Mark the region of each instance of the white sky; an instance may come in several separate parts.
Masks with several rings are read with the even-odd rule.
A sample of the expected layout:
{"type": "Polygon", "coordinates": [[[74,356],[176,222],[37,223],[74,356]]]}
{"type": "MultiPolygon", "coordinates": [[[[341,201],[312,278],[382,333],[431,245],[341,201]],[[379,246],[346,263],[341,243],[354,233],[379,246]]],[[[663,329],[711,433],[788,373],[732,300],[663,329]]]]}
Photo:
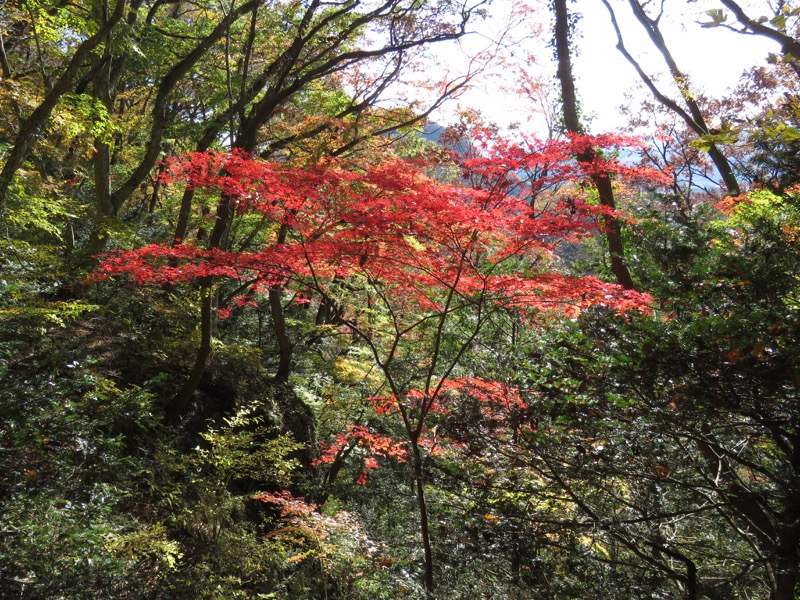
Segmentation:
{"type": "MultiPolygon", "coordinates": [[[[697,21],[709,21],[704,11],[710,8],[724,8],[715,0],[666,0],[666,9],[661,25],[663,35],[679,67],[689,73],[694,90],[707,92],[711,96],[719,96],[736,85],[743,70],[754,65],[764,64],[768,53],[780,51],[778,45],[762,37],[740,35],[723,28],[702,28],[697,21]]],[[[600,0],[576,0],[570,9],[584,15],[579,24],[580,36],[577,41],[581,53],[573,60],[579,95],[585,109],[594,116],[591,129],[595,132],[617,130],[625,127],[625,117],[619,114],[618,107],[627,102],[625,95],[635,89],[640,79],[615,47],[617,41],[607,12],[600,0]]],[[[512,123],[525,123],[528,104],[501,90],[503,77],[507,78],[508,70],[500,69],[501,77],[482,78],[476,88],[459,101],[460,106],[478,109],[488,119],[505,127],[512,123]]],[[[628,50],[637,58],[648,73],[665,72],[663,60],[653,48],[643,29],[631,14],[626,0],[612,0],[628,50]]],[[[462,49],[451,48],[442,54],[444,60],[454,71],[467,53],[487,44],[479,35],[462,43],[462,49]]],[[[550,63],[551,51],[538,43],[529,42],[527,50],[538,56],[543,80],[556,84],[554,66],[550,63]]],[[[509,0],[495,0],[491,9],[492,19],[480,27],[487,37],[492,37],[510,9],[509,0]]],[[[757,0],[743,5],[750,5],[749,14],[755,17],[768,12],[765,0],[757,0]]],[[[457,106],[451,104],[434,117],[440,121],[450,121],[457,106]]],[[[677,97],[676,91],[665,78],[661,87],[671,97],[677,97]]],[[[542,0],[538,20],[549,19],[546,3],[542,0]]],[[[528,131],[536,129],[535,121],[521,127],[528,131]]],[[[514,34],[522,38],[524,31],[517,27],[514,34]]],[[[544,38],[549,35],[548,25],[544,24],[544,38]]],[[[518,55],[526,50],[518,49],[518,55]]]]}

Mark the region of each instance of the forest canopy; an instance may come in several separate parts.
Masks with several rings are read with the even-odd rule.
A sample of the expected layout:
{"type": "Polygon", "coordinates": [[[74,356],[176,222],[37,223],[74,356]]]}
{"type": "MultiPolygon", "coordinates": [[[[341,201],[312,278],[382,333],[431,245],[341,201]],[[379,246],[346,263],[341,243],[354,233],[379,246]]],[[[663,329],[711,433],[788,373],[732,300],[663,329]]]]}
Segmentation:
{"type": "Polygon", "coordinates": [[[783,0],[759,4],[706,0],[702,26],[771,40],[775,52],[743,73],[738,87],[713,98],[683,70],[661,17],[682,13],[678,1],[602,0],[618,50],[641,85],[623,132],[595,132],[588,117],[601,90],[582,88],[573,65],[592,51],[576,33],[582,4],[563,0],[515,9],[511,16],[547,49],[537,58],[524,53],[507,22],[461,71],[435,67],[436,54],[496,25],[491,3],[411,0],[341,1],[26,0],[0,6],[0,535],[0,596],[12,598],[348,598],[651,598],[795,600],[800,592],[800,169],[799,6],[783,0]],[[501,65],[518,100],[530,103],[533,127],[504,130],[464,95],[493,64],[501,65]],[[665,68],[659,76],[629,46],[633,37],[647,40],[665,68]],[[462,109],[448,123],[437,122],[440,107],[459,101],[462,109]]]}

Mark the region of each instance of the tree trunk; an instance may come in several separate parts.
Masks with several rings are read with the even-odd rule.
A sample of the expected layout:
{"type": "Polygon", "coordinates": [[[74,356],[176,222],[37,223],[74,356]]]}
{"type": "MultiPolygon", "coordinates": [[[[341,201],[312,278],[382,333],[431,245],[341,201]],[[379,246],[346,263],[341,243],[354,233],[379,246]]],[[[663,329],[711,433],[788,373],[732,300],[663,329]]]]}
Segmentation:
{"type": "Polygon", "coordinates": [[[746,531],[753,536],[764,555],[771,558],[766,566],[772,588],[770,600],[796,600],[795,591],[800,563],[798,548],[800,544],[800,503],[791,497],[784,499],[785,509],[782,514],[779,523],[775,523],[762,505],[767,503],[764,497],[743,486],[736,472],[736,465],[730,462],[711,433],[707,424],[703,424],[701,430],[703,435],[697,441],[700,452],[707,464],[709,478],[719,482],[717,492],[728,504],[733,517],[741,523],[746,531]]]}
{"type": "Polygon", "coordinates": [[[798,572],[800,568],[800,512],[800,503],[787,498],[786,502],[787,506],[781,517],[782,524],[777,545],[777,552],[775,572],[775,600],[795,600],[799,597],[794,593],[798,582],[798,572]]]}
{"type": "Polygon", "coordinates": [[[209,278],[201,284],[201,309],[200,342],[193,367],[185,383],[167,406],[166,411],[167,422],[174,423],[187,408],[200,382],[212,353],[212,343],[215,305],[214,301],[213,282],[209,278]]]}
{"type": "MultiPolygon", "coordinates": [[[[629,0],[630,5],[637,19],[645,29],[654,45],[664,59],[674,83],[679,90],[686,106],[688,107],[691,118],[685,122],[699,135],[707,135],[711,132],[707,124],[703,113],[695,95],[691,90],[688,76],[679,68],[665,41],[659,27],[658,18],[653,19],[648,16],[640,0],[629,0]]],[[[740,195],[740,188],[727,159],[715,144],[711,143],[708,153],[723,181],[729,195],[740,195]]]]}
{"type": "MultiPolygon", "coordinates": [[[[168,420],[174,421],[187,407],[199,384],[212,353],[212,343],[216,309],[216,296],[214,292],[214,277],[204,277],[201,281],[201,339],[194,365],[187,380],[184,384],[167,409],[168,420]]],[[[209,248],[223,248],[226,241],[231,221],[233,217],[234,205],[233,198],[223,194],[217,208],[216,221],[209,239],[209,248]]]]}
{"type": "Polygon", "coordinates": [[[778,42],[781,46],[782,53],[788,61],[796,75],[800,76],[800,41],[785,33],[767,26],[765,23],[749,18],[739,4],[733,0],[720,0],[721,3],[732,11],[739,22],[756,35],[760,35],[778,42]]]}
{"type": "MultiPolygon", "coordinates": [[[[566,131],[575,134],[584,134],[580,121],[570,54],[570,26],[567,0],[554,0],[555,18],[555,37],[558,66],[557,74],[562,92],[562,109],[566,131]]],[[[611,270],[619,284],[626,289],[634,289],[634,283],[624,260],[624,247],[619,220],[611,215],[603,214],[604,229],[610,258],[611,270]]],[[[603,175],[592,175],[591,179],[598,193],[600,204],[616,211],[616,204],[610,178],[603,175]]],[[[593,148],[588,148],[583,152],[579,153],[576,158],[581,164],[588,164],[594,161],[597,156],[593,148]]]]}
{"type": "Polygon", "coordinates": [[[424,554],[423,576],[426,592],[426,596],[431,600],[434,596],[434,587],[433,564],[432,550],[429,526],[429,519],[426,501],[424,483],[424,477],[421,452],[417,440],[412,438],[411,442],[413,458],[413,465],[415,485],[415,491],[417,499],[420,524],[420,531],[422,539],[424,554]]]}
{"type": "MultiPolygon", "coordinates": [[[[95,220],[91,237],[89,250],[91,256],[102,253],[105,249],[108,237],[107,232],[108,219],[115,216],[117,211],[111,202],[110,172],[111,168],[111,151],[106,139],[102,135],[95,138],[94,144],[95,154],[93,158],[94,170],[93,174],[95,193],[95,220]]],[[[105,51],[94,79],[94,96],[105,108],[109,115],[113,109],[110,89],[111,65],[112,57],[110,51],[110,35],[105,38],[105,51]]]]}
{"type": "Polygon", "coordinates": [[[112,203],[120,207],[149,175],[161,151],[163,134],[169,119],[168,111],[169,101],[174,89],[187,72],[224,36],[230,25],[241,17],[259,6],[259,0],[249,0],[228,13],[207,36],[203,38],[199,43],[162,78],[158,87],[152,111],[152,122],[142,159],[125,182],[112,194],[112,203]]]}
{"type": "Polygon", "coordinates": [[[717,145],[712,143],[707,151],[708,156],[712,161],[721,177],[727,191],[728,195],[735,196],[739,195],[741,191],[738,181],[729,162],[717,145]]]}
{"type": "Polygon", "coordinates": [[[291,372],[291,364],[293,345],[289,337],[284,315],[282,300],[282,286],[272,286],[268,292],[271,313],[276,339],[278,345],[279,361],[279,365],[274,378],[279,381],[287,381],[291,372]]]}

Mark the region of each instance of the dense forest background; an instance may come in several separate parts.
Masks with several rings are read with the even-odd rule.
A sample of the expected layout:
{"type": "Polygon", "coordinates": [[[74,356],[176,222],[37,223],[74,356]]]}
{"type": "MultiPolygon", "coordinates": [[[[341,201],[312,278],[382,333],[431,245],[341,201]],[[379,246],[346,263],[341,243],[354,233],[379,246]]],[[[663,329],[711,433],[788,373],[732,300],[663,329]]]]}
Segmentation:
{"type": "Polygon", "coordinates": [[[681,1],[604,0],[624,56],[643,86],[626,132],[591,135],[585,116],[602,90],[576,90],[571,64],[581,48],[573,3],[559,0],[513,14],[549,46],[535,64],[501,34],[460,73],[432,68],[427,51],[463,38],[494,10],[489,3],[442,0],[17,0],[0,4],[0,592],[2,598],[269,598],[748,599],[794,600],[800,596],[800,123],[799,5],[787,0],[751,5],[709,0],[704,25],[772,39],[776,51],[725,97],[706,97],[675,61],[661,27],[661,13],[681,1]],[[474,106],[444,128],[428,121],[434,111],[464,91],[495,60],[545,124],[536,137],[518,129],[504,135],[474,106]],[[647,72],[628,49],[616,15],[629,10],[664,64],[666,76],[647,72]]]}

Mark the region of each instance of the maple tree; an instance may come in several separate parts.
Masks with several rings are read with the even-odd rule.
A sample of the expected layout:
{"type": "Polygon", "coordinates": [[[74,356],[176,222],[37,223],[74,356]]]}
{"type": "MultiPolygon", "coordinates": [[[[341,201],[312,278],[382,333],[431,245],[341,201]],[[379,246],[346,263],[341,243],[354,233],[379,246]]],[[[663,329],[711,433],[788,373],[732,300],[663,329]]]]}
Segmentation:
{"type": "MultiPolygon", "coordinates": [[[[534,313],[575,315],[587,306],[602,303],[621,311],[646,309],[647,297],[591,277],[573,277],[538,267],[561,239],[577,239],[595,230],[598,216],[608,215],[608,207],[592,207],[573,195],[553,204],[547,211],[536,211],[516,173],[521,166],[548,165],[548,178],[564,180],[601,176],[642,176],[642,172],[612,158],[578,162],[571,158],[588,147],[610,147],[632,141],[614,136],[573,136],[565,140],[542,142],[532,139],[523,144],[484,141],[485,155],[464,160],[462,167],[482,183],[474,188],[435,182],[413,161],[394,159],[381,162],[364,171],[351,171],[343,160],[328,159],[306,169],[255,159],[243,153],[194,153],[167,166],[164,178],[185,180],[191,188],[211,189],[225,198],[239,216],[257,212],[267,232],[260,247],[240,252],[225,251],[212,244],[152,245],[130,251],[117,251],[103,259],[94,279],[126,274],[139,284],[168,284],[213,278],[243,281],[237,303],[243,306],[254,293],[266,293],[271,304],[290,292],[337,309],[334,323],[351,331],[369,350],[389,395],[380,399],[383,414],[391,413],[402,422],[403,439],[415,482],[425,559],[425,587],[432,593],[434,582],[424,485],[423,460],[431,445],[425,435],[428,417],[453,384],[452,379],[464,354],[469,351],[481,331],[502,311],[513,311],[527,319],[534,313]]],[[[277,377],[286,377],[292,344],[280,323],[275,323],[278,347],[288,350],[281,357],[277,377]]],[[[363,429],[350,428],[350,438],[376,452],[379,442],[363,429]]],[[[177,415],[185,406],[180,397],[171,410],[177,415]]],[[[202,327],[207,327],[211,316],[204,310],[202,327]]],[[[342,453],[342,440],[330,448],[342,453]]]]}
{"type": "Polygon", "coordinates": [[[760,190],[741,202],[723,202],[724,216],[708,207],[696,209],[683,221],[664,222],[661,210],[638,209],[649,217],[632,226],[633,269],[653,295],[653,314],[618,318],[601,309],[518,341],[498,340],[491,347],[508,361],[503,380],[518,389],[522,403],[500,406],[502,423],[525,423],[521,431],[487,417],[471,428],[463,427],[463,412],[448,421],[440,435],[450,435],[463,444],[458,453],[476,472],[474,496],[498,521],[531,534],[526,548],[580,549],[600,563],[636,565],[636,572],[625,586],[653,586],[648,595],[667,588],[677,597],[734,597],[750,586],[761,587],[777,599],[796,595],[797,488],[785,473],[793,473],[797,383],[791,361],[796,352],[796,253],[790,250],[797,234],[796,191],[779,198],[760,190]]]}

